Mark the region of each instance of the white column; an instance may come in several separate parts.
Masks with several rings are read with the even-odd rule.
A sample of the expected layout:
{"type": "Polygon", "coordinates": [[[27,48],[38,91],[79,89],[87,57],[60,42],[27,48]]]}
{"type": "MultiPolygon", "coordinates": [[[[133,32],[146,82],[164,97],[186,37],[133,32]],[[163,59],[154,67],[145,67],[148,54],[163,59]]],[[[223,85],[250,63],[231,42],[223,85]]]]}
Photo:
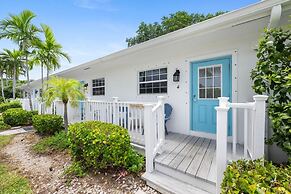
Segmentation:
{"type": "Polygon", "coordinates": [[[268,96],[262,95],[256,95],[252,98],[255,100],[255,108],[254,131],[253,136],[254,134],[254,144],[253,159],[257,159],[262,157],[264,156],[265,136],[266,115],[266,101],[268,98],[268,96]]]}
{"type": "Polygon", "coordinates": [[[152,105],[145,105],[144,108],[144,128],[145,146],[146,165],[146,172],[150,172],[149,173],[153,172],[154,168],[154,163],[153,165],[154,159],[153,155],[154,149],[154,135],[155,135],[152,130],[153,128],[153,122],[152,105]]]}
{"type": "Polygon", "coordinates": [[[217,139],[216,137],[217,143],[216,155],[217,171],[216,189],[216,193],[219,194],[220,192],[220,186],[223,179],[223,174],[226,168],[227,164],[227,136],[228,120],[227,116],[229,108],[230,107],[226,107],[220,106],[219,107],[215,107],[215,108],[217,112],[217,129],[216,134],[217,132],[217,139]]]}
{"type": "Polygon", "coordinates": [[[158,99],[158,105],[159,103],[161,107],[157,110],[159,111],[158,114],[158,134],[159,142],[157,143],[163,143],[165,139],[165,122],[164,118],[165,120],[164,111],[164,103],[165,97],[163,96],[159,96],[157,97],[158,99]]]}
{"type": "Polygon", "coordinates": [[[118,118],[119,120],[118,115],[118,97],[112,97],[113,99],[113,123],[117,125],[118,125],[118,118]]]}

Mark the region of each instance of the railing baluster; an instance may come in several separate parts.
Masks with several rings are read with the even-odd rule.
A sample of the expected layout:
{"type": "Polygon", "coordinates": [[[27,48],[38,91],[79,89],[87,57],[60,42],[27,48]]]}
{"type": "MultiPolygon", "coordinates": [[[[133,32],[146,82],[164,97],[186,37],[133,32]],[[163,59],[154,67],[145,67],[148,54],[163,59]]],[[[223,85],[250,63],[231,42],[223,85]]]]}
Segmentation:
{"type": "Polygon", "coordinates": [[[233,137],[233,155],[236,155],[237,137],[237,110],[238,109],[234,108],[232,110],[232,115],[233,121],[232,126],[233,124],[233,131],[232,129],[233,135],[232,133],[233,137]]]}
{"type": "Polygon", "coordinates": [[[247,149],[248,145],[247,147],[248,143],[248,109],[244,109],[244,158],[247,158],[247,151],[248,151],[247,149]]]}

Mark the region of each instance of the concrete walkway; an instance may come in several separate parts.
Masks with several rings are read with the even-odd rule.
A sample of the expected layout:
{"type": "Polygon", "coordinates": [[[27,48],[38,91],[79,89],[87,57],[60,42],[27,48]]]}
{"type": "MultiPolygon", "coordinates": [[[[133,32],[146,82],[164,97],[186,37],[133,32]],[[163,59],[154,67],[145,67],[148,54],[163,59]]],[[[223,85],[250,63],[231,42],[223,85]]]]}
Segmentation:
{"type": "Polygon", "coordinates": [[[29,132],[21,127],[16,127],[18,128],[12,128],[12,129],[0,132],[0,136],[11,135],[15,134],[19,134],[29,132]]]}

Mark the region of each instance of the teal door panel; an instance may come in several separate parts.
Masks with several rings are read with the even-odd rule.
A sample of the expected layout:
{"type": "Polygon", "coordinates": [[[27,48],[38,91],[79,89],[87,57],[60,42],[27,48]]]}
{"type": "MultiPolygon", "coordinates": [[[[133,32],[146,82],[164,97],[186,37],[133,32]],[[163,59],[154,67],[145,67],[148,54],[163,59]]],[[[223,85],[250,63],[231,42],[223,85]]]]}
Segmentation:
{"type": "MultiPolygon", "coordinates": [[[[215,107],[219,105],[218,97],[222,96],[231,98],[231,57],[224,57],[220,58],[191,63],[191,77],[192,81],[191,104],[192,104],[191,109],[191,124],[192,130],[202,132],[216,134],[216,112],[215,107]]],[[[230,135],[231,120],[229,118],[229,133],[230,135]]],[[[231,116],[230,112],[228,116],[231,116]]]]}

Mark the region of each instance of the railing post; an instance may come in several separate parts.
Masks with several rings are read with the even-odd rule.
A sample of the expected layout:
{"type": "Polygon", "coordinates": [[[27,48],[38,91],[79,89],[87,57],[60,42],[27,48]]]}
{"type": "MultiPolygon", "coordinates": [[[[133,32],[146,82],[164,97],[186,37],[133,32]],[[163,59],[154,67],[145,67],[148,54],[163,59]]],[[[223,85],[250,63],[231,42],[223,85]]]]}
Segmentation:
{"type": "MultiPolygon", "coordinates": [[[[163,96],[159,96],[157,97],[158,99],[158,104],[162,105],[161,106],[158,110],[159,111],[158,114],[158,141],[159,139],[158,143],[164,144],[163,143],[165,140],[165,123],[164,118],[165,120],[164,111],[164,103],[165,97],[163,96]]],[[[161,149],[163,149],[162,147],[161,149]]]]}
{"type": "Polygon", "coordinates": [[[219,194],[220,192],[220,186],[223,179],[223,174],[226,168],[227,164],[227,139],[228,119],[227,117],[229,108],[228,105],[228,98],[224,97],[220,97],[222,98],[219,98],[220,104],[219,102],[219,107],[215,107],[215,108],[217,112],[217,132],[216,130],[217,136],[216,140],[217,142],[216,154],[217,172],[216,189],[216,193],[219,194]]]}
{"type": "Polygon", "coordinates": [[[264,155],[265,137],[266,111],[266,101],[268,98],[268,96],[262,95],[256,95],[252,98],[255,100],[255,106],[254,133],[254,144],[253,159],[257,159],[263,157],[264,155]]]}
{"type": "Polygon", "coordinates": [[[118,123],[118,115],[117,112],[118,114],[118,109],[117,105],[118,101],[118,97],[112,97],[113,99],[113,123],[117,125],[118,123]]]}
{"type": "Polygon", "coordinates": [[[145,105],[144,108],[144,128],[145,146],[146,165],[146,172],[150,172],[149,173],[153,172],[154,168],[154,163],[153,165],[154,159],[154,158],[153,154],[155,145],[154,144],[154,133],[152,133],[153,126],[153,122],[152,105],[145,105]]]}

